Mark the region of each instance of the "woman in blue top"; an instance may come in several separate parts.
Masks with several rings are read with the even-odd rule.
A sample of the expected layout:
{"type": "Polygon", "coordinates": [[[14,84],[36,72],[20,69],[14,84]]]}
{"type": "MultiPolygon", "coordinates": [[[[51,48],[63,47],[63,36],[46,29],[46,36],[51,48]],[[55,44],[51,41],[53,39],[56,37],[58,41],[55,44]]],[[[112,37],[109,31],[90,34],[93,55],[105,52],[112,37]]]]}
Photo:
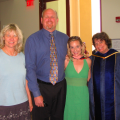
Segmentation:
{"type": "Polygon", "coordinates": [[[24,54],[21,52],[23,43],[23,36],[21,31],[17,25],[15,24],[8,24],[10,25],[6,25],[2,30],[0,34],[0,76],[0,118],[1,120],[5,119],[5,120],[9,119],[16,120],[30,120],[30,111],[32,111],[32,104],[29,90],[27,84],[26,84],[27,82],[25,78],[26,75],[25,62],[24,54]],[[29,98],[29,103],[28,101],[29,98]],[[30,109],[29,107],[30,105],[30,109]]]}

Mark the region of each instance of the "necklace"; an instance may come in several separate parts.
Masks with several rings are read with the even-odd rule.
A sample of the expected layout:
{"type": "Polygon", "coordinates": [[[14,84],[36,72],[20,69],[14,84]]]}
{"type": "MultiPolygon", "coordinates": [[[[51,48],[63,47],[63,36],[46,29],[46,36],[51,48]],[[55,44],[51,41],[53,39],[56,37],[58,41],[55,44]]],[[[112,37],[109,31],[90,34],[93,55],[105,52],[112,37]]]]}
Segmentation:
{"type": "Polygon", "coordinates": [[[86,59],[84,56],[77,58],[73,56],[72,58],[79,60],[80,59],[86,59]]]}
{"type": "Polygon", "coordinates": [[[71,57],[78,60],[82,59],[85,59],[85,57],[77,58],[71,57]]]}
{"type": "Polygon", "coordinates": [[[85,57],[81,55],[77,56],[74,56],[73,54],[72,58],[80,60],[78,59],[81,59],[85,57]]]}
{"type": "Polygon", "coordinates": [[[17,55],[16,54],[16,51],[14,51],[13,55],[12,55],[9,53],[8,53],[9,52],[4,49],[5,53],[6,53],[8,54],[6,55],[13,56],[17,55]]]}

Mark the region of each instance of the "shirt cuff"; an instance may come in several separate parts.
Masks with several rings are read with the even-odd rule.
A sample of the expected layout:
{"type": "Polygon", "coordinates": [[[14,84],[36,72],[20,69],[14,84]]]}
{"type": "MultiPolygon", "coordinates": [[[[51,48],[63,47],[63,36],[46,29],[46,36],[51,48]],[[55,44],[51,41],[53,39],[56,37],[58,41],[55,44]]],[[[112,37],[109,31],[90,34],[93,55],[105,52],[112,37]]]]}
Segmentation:
{"type": "Polygon", "coordinates": [[[34,97],[36,97],[41,96],[41,95],[40,91],[34,91],[36,92],[32,92],[34,97]]]}

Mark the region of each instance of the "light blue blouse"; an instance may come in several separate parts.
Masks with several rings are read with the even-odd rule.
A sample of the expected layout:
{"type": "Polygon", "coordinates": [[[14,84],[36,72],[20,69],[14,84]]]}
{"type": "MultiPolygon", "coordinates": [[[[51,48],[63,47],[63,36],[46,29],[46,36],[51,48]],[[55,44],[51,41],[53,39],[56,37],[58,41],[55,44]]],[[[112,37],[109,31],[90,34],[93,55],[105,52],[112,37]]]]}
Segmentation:
{"type": "Polygon", "coordinates": [[[26,81],[25,76],[26,78],[25,60],[24,54],[21,52],[20,54],[19,52],[17,56],[10,56],[5,53],[0,49],[0,106],[7,106],[16,105],[24,102],[28,100],[26,91],[25,86],[26,81]]]}

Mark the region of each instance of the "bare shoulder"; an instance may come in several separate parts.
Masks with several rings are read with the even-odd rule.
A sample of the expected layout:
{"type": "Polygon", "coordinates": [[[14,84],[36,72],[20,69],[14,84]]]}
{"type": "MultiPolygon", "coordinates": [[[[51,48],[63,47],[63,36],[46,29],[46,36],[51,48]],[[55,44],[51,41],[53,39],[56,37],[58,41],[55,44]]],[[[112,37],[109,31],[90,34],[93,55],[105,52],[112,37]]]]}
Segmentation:
{"type": "Polygon", "coordinates": [[[91,59],[90,58],[86,58],[86,60],[88,64],[89,68],[91,65],[91,59]]]}

